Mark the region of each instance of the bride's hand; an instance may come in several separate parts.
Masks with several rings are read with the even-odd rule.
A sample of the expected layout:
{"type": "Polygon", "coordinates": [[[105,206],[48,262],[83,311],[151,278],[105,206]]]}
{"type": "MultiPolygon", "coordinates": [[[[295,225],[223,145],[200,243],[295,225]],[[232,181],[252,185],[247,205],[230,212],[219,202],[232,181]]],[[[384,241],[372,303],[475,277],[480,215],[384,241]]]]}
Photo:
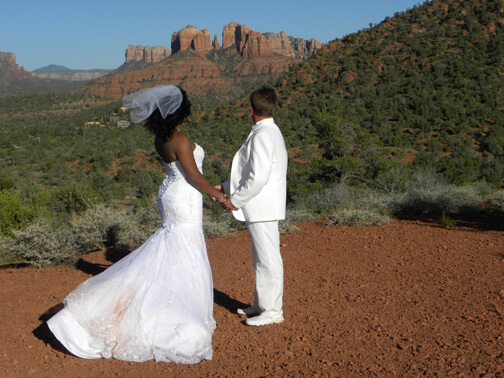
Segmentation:
{"type": "Polygon", "coordinates": [[[224,195],[224,197],[222,201],[219,201],[219,202],[221,206],[224,210],[226,212],[231,212],[237,209],[233,206],[230,200],[230,196],[228,195],[224,195]]]}

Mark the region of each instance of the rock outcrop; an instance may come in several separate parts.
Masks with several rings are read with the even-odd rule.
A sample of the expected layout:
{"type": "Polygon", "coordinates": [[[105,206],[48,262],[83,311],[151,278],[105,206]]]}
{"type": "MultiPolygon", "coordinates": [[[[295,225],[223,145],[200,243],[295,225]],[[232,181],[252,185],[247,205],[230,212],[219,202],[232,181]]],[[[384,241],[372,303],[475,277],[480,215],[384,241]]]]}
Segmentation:
{"type": "Polygon", "coordinates": [[[171,55],[171,51],[166,47],[158,45],[156,46],[147,46],[129,45],[125,53],[126,63],[133,61],[144,61],[148,63],[157,63],[171,55]]]}
{"type": "Polygon", "coordinates": [[[191,25],[189,25],[181,30],[172,34],[171,41],[171,45],[172,53],[174,54],[178,52],[186,50],[190,48],[198,55],[204,55],[210,50],[214,48],[211,43],[210,34],[208,29],[199,30],[191,25]]]}
{"type": "Polygon", "coordinates": [[[171,39],[171,50],[163,46],[146,47],[129,45],[126,51],[126,63],[133,61],[143,61],[149,63],[156,63],[172,55],[188,49],[200,56],[205,56],[209,51],[223,49],[235,45],[238,53],[245,58],[270,58],[274,56],[283,56],[295,59],[310,56],[323,45],[313,39],[307,40],[288,36],[285,32],[275,33],[263,33],[255,31],[248,26],[235,23],[230,23],[223,27],[222,38],[222,46],[215,34],[212,40],[208,29],[199,30],[191,24],[178,31],[173,33],[171,39]]]}
{"type": "Polygon", "coordinates": [[[23,66],[20,67],[16,62],[16,58],[15,54],[8,52],[0,52],[0,85],[7,85],[10,81],[17,80],[29,79],[31,75],[30,72],[25,71],[23,66]]]}
{"type": "Polygon", "coordinates": [[[163,85],[172,84],[177,85],[183,81],[191,80],[210,79],[215,79],[220,77],[220,70],[218,66],[204,58],[196,55],[192,55],[183,59],[168,60],[154,64],[139,70],[111,75],[102,77],[96,80],[91,84],[78,91],[93,94],[109,98],[120,99],[128,94],[141,89],[158,85],[163,85]]]}
{"type": "Polygon", "coordinates": [[[119,99],[134,91],[152,86],[169,84],[182,85],[191,95],[200,97],[210,102],[227,100],[288,70],[290,65],[312,54],[323,45],[313,40],[306,41],[302,39],[290,37],[285,33],[262,33],[254,30],[247,26],[236,23],[230,23],[223,28],[221,46],[216,35],[211,39],[208,29],[199,30],[193,26],[189,25],[171,35],[171,55],[155,64],[145,64],[149,59],[146,48],[139,46],[129,46],[126,55],[126,63],[134,61],[144,63],[130,70],[117,70],[111,74],[100,78],[80,89],[79,91],[116,99],[119,99]]]}
{"type": "MultiPolygon", "coordinates": [[[[237,51],[245,58],[266,58],[278,55],[294,58],[306,57],[312,54],[318,49],[322,47],[322,44],[313,39],[307,41],[303,39],[290,37],[284,32],[276,33],[262,33],[252,30],[250,27],[236,23],[230,23],[224,27],[222,34],[222,49],[225,49],[236,44],[237,51]]],[[[197,55],[204,56],[209,50],[221,48],[216,35],[215,36],[212,44],[208,29],[199,30],[191,25],[188,25],[180,31],[173,33],[171,41],[172,52],[175,53],[189,49],[192,49],[197,55]]]]}
{"type": "Polygon", "coordinates": [[[220,47],[221,47],[216,34],[214,34],[213,48],[216,49],[220,49],[220,47]]]}
{"type": "Polygon", "coordinates": [[[225,26],[224,26],[222,34],[222,48],[227,48],[237,43],[237,40],[241,39],[241,34],[239,37],[236,33],[240,33],[243,28],[247,28],[248,30],[252,30],[251,28],[244,26],[241,25],[237,23],[230,23],[225,26]]]}
{"type": "Polygon", "coordinates": [[[235,23],[230,23],[224,27],[222,37],[223,42],[221,47],[226,48],[236,44],[238,52],[245,58],[264,57],[279,55],[295,58],[306,57],[311,55],[323,46],[321,43],[313,39],[307,41],[301,38],[294,38],[289,36],[284,32],[276,33],[261,33],[253,30],[247,26],[235,23]]]}

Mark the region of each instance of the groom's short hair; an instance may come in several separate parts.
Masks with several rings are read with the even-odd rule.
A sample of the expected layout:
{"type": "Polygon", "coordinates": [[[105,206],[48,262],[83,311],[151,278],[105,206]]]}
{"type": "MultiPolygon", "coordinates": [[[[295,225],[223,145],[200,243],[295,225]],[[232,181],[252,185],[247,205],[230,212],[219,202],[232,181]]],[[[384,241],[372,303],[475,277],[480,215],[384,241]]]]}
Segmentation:
{"type": "Polygon", "coordinates": [[[277,99],[275,90],[272,88],[263,86],[253,92],[250,96],[250,100],[252,108],[255,114],[259,116],[272,116],[277,104],[277,99]]]}

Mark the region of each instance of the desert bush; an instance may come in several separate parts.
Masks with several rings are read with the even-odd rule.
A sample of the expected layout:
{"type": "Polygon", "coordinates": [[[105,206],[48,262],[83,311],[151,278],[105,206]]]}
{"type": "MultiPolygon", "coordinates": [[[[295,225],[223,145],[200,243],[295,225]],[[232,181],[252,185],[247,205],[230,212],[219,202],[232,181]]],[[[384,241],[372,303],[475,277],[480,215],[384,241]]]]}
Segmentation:
{"type": "Polygon", "coordinates": [[[390,206],[394,214],[411,215],[419,214],[426,215],[440,215],[443,211],[447,214],[451,214],[465,212],[473,212],[478,211],[477,203],[482,199],[478,192],[477,188],[470,186],[457,187],[449,184],[434,186],[429,189],[423,188],[412,188],[402,195],[395,196],[391,201],[390,206]]]}
{"type": "Polygon", "coordinates": [[[448,182],[445,177],[438,173],[432,168],[423,168],[416,171],[412,176],[410,180],[405,183],[406,190],[418,189],[423,190],[435,190],[449,186],[448,182]]]}
{"type": "Polygon", "coordinates": [[[246,229],[245,224],[236,220],[231,214],[223,213],[219,215],[213,214],[211,215],[204,211],[203,218],[203,226],[204,234],[208,236],[218,236],[230,233],[236,231],[246,229]]]}
{"type": "Polygon", "coordinates": [[[388,170],[384,170],[376,177],[375,182],[380,191],[389,194],[395,194],[404,192],[406,190],[408,182],[411,176],[407,166],[403,165],[399,165],[388,170]]]}
{"type": "Polygon", "coordinates": [[[74,217],[72,221],[72,226],[76,234],[76,245],[80,251],[85,252],[102,249],[111,244],[111,233],[118,225],[120,223],[118,213],[111,208],[104,205],[103,203],[89,208],[82,216],[78,218],[74,217]]]}
{"type": "Polygon", "coordinates": [[[14,180],[10,177],[4,176],[0,176],[0,190],[4,190],[2,189],[8,190],[13,188],[14,186],[14,180]]]}
{"type": "Polygon", "coordinates": [[[278,225],[280,234],[286,234],[295,231],[299,230],[299,228],[295,225],[291,223],[290,224],[288,220],[281,220],[278,225]]]}
{"type": "Polygon", "coordinates": [[[322,213],[331,211],[335,209],[341,208],[348,207],[351,202],[355,200],[355,196],[349,187],[343,184],[340,184],[324,190],[316,194],[313,199],[313,202],[316,208],[318,208],[322,213]]]}
{"type": "Polygon", "coordinates": [[[0,249],[6,261],[23,261],[35,266],[40,267],[56,264],[65,263],[74,263],[78,255],[75,243],[75,235],[70,228],[54,228],[46,221],[41,221],[30,226],[23,230],[13,230],[14,238],[4,238],[0,239],[0,249]]]}
{"type": "Polygon", "coordinates": [[[343,184],[338,184],[331,188],[325,190],[314,197],[313,201],[321,215],[330,217],[327,225],[335,224],[360,226],[369,225],[380,225],[388,222],[391,218],[386,214],[390,213],[388,207],[390,203],[390,195],[366,189],[353,188],[343,184]]]}
{"type": "Polygon", "coordinates": [[[496,187],[490,184],[485,181],[474,182],[468,185],[474,187],[478,194],[482,197],[488,197],[496,193],[496,187]]]}
{"type": "Polygon", "coordinates": [[[382,214],[378,211],[373,209],[343,209],[335,212],[329,217],[329,221],[325,223],[327,227],[334,224],[340,225],[359,226],[377,226],[385,224],[391,219],[387,216],[382,214]]]}
{"type": "Polygon", "coordinates": [[[500,190],[488,197],[485,202],[486,205],[492,208],[495,208],[504,211],[504,190],[500,190]]]}
{"type": "Polygon", "coordinates": [[[26,206],[24,206],[20,198],[4,189],[0,191],[0,236],[12,236],[14,230],[23,228],[27,225],[35,218],[32,210],[26,206]]]}
{"type": "Polygon", "coordinates": [[[130,247],[137,247],[147,240],[161,225],[161,219],[157,205],[156,199],[152,197],[145,206],[137,207],[124,211],[118,213],[116,219],[116,224],[111,231],[114,245],[118,245],[130,247]]]}
{"type": "Polygon", "coordinates": [[[288,208],[286,211],[286,222],[303,222],[318,219],[320,218],[320,215],[314,212],[309,210],[308,208],[304,207],[304,203],[294,208],[288,208]]]}

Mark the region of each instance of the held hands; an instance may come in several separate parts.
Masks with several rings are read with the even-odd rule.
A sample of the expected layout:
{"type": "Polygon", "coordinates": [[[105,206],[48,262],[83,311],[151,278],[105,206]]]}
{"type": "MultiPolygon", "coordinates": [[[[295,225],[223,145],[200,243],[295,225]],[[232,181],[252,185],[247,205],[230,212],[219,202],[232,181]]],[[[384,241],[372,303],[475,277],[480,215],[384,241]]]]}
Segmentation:
{"type": "Polygon", "coordinates": [[[227,212],[231,212],[235,209],[230,200],[230,196],[226,194],[222,185],[213,186],[223,194],[220,198],[210,197],[213,202],[219,202],[219,203],[226,213],[227,212]]]}
{"type": "Polygon", "coordinates": [[[236,210],[234,206],[232,204],[229,195],[224,195],[224,198],[220,201],[219,202],[221,206],[224,210],[226,212],[231,212],[234,210],[236,210]]]}

